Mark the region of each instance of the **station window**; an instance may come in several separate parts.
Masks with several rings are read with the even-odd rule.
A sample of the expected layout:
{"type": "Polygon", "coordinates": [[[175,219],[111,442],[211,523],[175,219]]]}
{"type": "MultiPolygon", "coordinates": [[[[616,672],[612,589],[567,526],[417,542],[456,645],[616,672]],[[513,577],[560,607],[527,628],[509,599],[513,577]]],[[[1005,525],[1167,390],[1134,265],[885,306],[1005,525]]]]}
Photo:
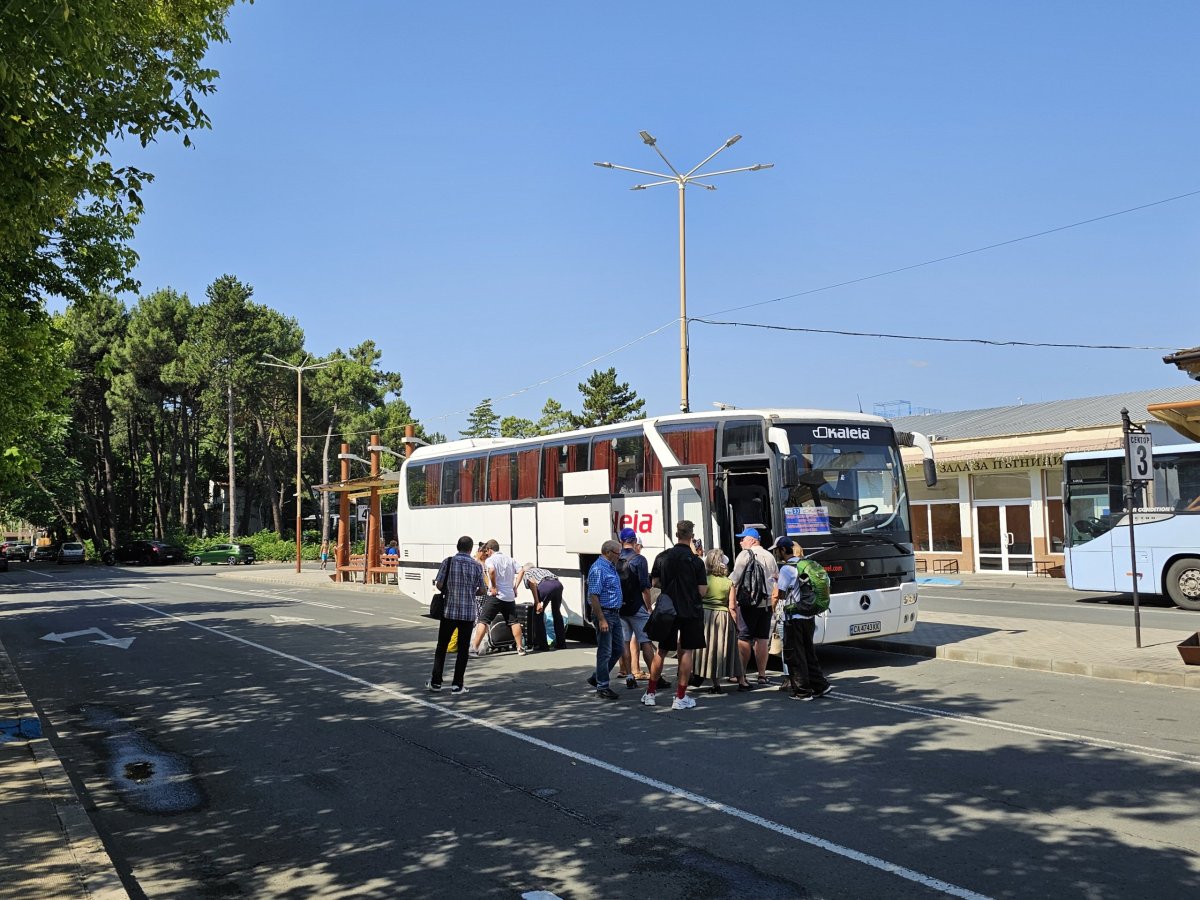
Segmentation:
{"type": "Polygon", "coordinates": [[[962,552],[962,539],[960,519],[960,507],[958,502],[934,502],[932,503],[913,503],[911,507],[914,549],[918,551],[956,553],[962,552]]]}

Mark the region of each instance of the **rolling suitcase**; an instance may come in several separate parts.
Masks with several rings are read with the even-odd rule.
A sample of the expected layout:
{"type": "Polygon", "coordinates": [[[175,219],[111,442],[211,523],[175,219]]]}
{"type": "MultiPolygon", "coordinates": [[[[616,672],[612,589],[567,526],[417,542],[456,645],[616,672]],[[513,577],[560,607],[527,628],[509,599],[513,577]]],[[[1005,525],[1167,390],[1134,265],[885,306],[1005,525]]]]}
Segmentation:
{"type": "Polygon", "coordinates": [[[492,621],[485,634],[485,641],[488,654],[492,653],[517,649],[513,633],[510,626],[498,617],[492,621]]]}

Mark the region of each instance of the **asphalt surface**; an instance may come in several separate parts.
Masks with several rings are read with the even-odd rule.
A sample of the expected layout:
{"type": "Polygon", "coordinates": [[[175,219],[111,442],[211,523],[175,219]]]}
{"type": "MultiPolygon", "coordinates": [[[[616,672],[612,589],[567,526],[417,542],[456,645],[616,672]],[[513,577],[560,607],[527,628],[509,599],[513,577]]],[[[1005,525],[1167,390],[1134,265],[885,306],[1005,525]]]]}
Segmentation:
{"type": "Polygon", "coordinates": [[[1193,893],[1200,889],[1200,760],[1194,736],[1200,693],[1188,690],[835,648],[820,651],[836,691],[826,700],[796,704],[775,690],[706,695],[687,712],[639,707],[633,690],[614,702],[598,701],[583,685],[595,654],[582,644],[557,653],[472,659],[466,697],[424,693],[436,626],[399,595],[241,581],[209,569],[85,569],[25,571],[7,578],[0,599],[0,636],[131,897],[513,897],[541,889],[563,897],[780,897],[1055,896],[1100,898],[1193,893]]]}

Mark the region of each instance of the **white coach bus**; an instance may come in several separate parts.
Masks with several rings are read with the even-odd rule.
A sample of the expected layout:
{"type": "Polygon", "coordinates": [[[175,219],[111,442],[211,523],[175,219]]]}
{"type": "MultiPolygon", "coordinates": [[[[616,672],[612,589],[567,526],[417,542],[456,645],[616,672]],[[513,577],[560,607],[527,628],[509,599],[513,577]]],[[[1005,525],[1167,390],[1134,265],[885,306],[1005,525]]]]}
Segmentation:
{"type": "MultiPolygon", "coordinates": [[[[1143,500],[1135,506],[1134,521],[1139,593],[1165,595],[1182,608],[1200,611],[1200,443],[1153,447],[1153,481],[1148,483],[1143,500]]],[[[1129,522],[1124,495],[1125,465],[1124,449],[1069,453],[1064,456],[1064,502],[1066,511],[1065,560],[1067,583],[1076,590],[1127,592],[1132,590],[1129,522]]]]}
{"type": "Polygon", "coordinates": [[[480,541],[494,538],[520,564],[531,562],[556,573],[564,584],[564,604],[570,621],[578,624],[587,572],[604,542],[628,526],[638,533],[649,561],[671,544],[677,520],[692,519],[704,547],[720,546],[732,560],[738,543],[734,535],[747,526],[757,526],[767,547],[777,535],[789,534],[832,574],[831,610],[819,620],[816,640],[826,643],[913,630],[917,619],[917,589],[907,493],[899,445],[921,447],[927,481],[935,479],[931,448],[924,435],[895,432],[887,419],[858,413],[800,409],[758,410],[729,409],[707,414],[677,414],[529,439],[477,439],[420,447],[399,471],[399,588],[422,603],[430,601],[434,571],[463,534],[480,541]]]}

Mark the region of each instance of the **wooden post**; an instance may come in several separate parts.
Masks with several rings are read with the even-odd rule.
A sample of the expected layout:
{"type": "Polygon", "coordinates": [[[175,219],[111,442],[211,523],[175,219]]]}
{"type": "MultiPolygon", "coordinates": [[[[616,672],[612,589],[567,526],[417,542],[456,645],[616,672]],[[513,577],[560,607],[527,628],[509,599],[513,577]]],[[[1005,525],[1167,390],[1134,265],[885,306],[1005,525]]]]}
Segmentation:
{"type": "MultiPolygon", "coordinates": [[[[349,493],[343,490],[339,492],[339,515],[335,559],[336,581],[343,581],[346,573],[340,568],[348,564],[349,559],[350,511],[349,493]]],[[[341,453],[344,457],[340,459],[340,480],[343,484],[349,480],[350,460],[344,456],[349,453],[349,444],[341,443],[341,453]]]]}
{"type": "MultiPolygon", "coordinates": [[[[381,519],[378,487],[372,486],[370,490],[369,508],[367,525],[368,529],[365,550],[363,581],[367,584],[370,568],[379,566],[381,549],[380,544],[381,519]]],[[[370,473],[373,480],[378,478],[380,471],[380,450],[370,450],[370,473]]],[[[380,447],[378,434],[372,434],[370,447],[380,447]]]]}

